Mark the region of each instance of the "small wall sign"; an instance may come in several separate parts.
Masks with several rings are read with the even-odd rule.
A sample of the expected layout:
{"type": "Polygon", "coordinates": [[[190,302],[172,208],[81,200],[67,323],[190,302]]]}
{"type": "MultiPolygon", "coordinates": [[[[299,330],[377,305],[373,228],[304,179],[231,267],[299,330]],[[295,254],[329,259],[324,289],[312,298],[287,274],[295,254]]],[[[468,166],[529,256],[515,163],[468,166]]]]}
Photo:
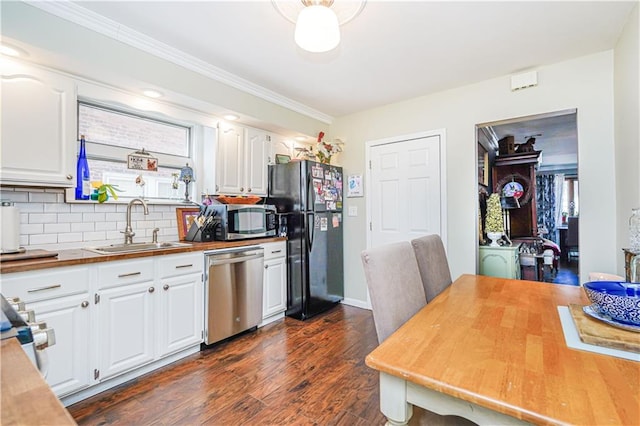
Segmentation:
{"type": "Polygon", "coordinates": [[[158,164],[158,159],[152,156],[147,152],[143,148],[141,151],[137,151],[133,153],[128,155],[127,160],[127,165],[128,169],[151,171],[157,172],[158,164]]]}
{"type": "Polygon", "coordinates": [[[363,189],[362,180],[362,175],[349,175],[348,178],[347,193],[347,197],[364,197],[363,189]]]}

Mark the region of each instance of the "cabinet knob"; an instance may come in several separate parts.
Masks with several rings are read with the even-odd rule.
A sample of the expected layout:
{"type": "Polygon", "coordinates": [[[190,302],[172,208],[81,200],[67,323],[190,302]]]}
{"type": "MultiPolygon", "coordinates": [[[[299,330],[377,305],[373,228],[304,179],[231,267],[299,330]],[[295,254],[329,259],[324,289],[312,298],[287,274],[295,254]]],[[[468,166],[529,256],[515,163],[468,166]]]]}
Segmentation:
{"type": "Polygon", "coordinates": [[[73,180],[73,175],[69,174],[67,175],[66,176],[67,180],[73,180]]]}
{"type": "Polygon", "coordinates": [[[216,185],[215,188],[216,192],[220,191],[219,190],[219,185],[216,185]]]}
{"type": "Polygon", "coordinates": [[[247,192],[251,192],[251,188],[249,188],[248,187],[247,192]]]}
{"type": "Polygon", "coordinates": [[[155,291],[154,287],[149,287],[148,291],[149,293],[153,293],[155,291]]]}
{"type": "Polygon", "coordinates": [[[81,307],[83,308],[87,308],[89,306],[89,302],[88,301],[84,301],[81,303],[81,307]]]}
{"type": "Polygon", "coordinates": [[[240,192],[244,192],[244,187],[241,187],[240,190],[240,192]]]}
{"type": "Polygon", "coordinates": [[[264,268],[267,269],[268,269],[268,266],[270,265],[264,265],[264,268]]]}
{"type": "Polygon", "coordinates": [[[163,288],[165,291],[169,289],[169,285],[167,284],[166,283],[163,287],[163,288]]]}

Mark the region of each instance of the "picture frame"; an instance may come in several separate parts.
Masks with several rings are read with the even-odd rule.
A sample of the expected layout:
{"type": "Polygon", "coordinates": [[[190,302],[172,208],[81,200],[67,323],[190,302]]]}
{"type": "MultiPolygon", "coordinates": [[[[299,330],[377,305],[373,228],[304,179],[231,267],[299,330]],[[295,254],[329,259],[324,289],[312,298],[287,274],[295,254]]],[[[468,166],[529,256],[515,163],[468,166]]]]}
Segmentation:
{"type": "Polygon", "coordinates": [[[176,208],[176,215],[178,231],[178,236],[179,240],[184,241],[189,230],[191,225],[200,213],[200,209],[196,207],[188,207],[184,208],[176,208]]]}
{"type": "Polygon", "coordinates": [[[291,161],[291,157],[289,155],[283,154],[276,154],[276,164],[285,164],[290,162],[291,161]]]}
{"type": "Polygon", "coordinates": [[[478,142],[478,155],[477,159],[478,163],[478,183],[486,187],[489,185],[489,157],[488,152],[482,144],[478,142]]]}

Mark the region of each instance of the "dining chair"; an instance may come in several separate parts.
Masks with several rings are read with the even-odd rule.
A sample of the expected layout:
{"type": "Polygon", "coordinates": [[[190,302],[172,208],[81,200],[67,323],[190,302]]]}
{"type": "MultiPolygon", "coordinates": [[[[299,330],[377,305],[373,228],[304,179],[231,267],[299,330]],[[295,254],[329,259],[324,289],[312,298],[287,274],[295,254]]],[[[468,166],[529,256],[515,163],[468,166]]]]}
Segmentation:
{"type": "Polygon", "coordinates": [[[567,231],[567,235],[565,244],[567,251],[567,259],[571,259],[572,255],[579,257],[579,217],[569,217],[568,220],[567,231]]]}
{"type": "Polygon", "coordinates": [[[411,244],[414,251],[427,301],[428,303],[432,300],[452,283],[452,279],[444,246],[439,235],[435,234],[412,239],[411,244]]]}
{"type": "Polygon", "coordinates": [[[411,244],[407,241],[392,243],[368,249],[360,253],[371,301],[374,322],[379,343],[381,343],[391,334],[422,308],[427,302],[417,262],[411,244]]]}

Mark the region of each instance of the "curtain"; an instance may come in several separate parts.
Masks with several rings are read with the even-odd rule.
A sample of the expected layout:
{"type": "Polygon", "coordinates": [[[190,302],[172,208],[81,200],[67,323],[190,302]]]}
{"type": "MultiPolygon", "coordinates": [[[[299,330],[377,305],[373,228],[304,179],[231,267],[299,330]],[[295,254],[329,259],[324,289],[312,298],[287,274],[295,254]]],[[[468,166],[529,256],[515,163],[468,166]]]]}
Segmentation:
{"type": "Polygon", "coordinates": [[[557,198],[556,175],[536,175],[536,196],[537,218],[538,228],[542,227],[546,228],[547,232],[543,237],[550,239],[557,243],[556,231],[557,213],[560,207],[556,204],[560,204],[561,198],[557,198]]]}

